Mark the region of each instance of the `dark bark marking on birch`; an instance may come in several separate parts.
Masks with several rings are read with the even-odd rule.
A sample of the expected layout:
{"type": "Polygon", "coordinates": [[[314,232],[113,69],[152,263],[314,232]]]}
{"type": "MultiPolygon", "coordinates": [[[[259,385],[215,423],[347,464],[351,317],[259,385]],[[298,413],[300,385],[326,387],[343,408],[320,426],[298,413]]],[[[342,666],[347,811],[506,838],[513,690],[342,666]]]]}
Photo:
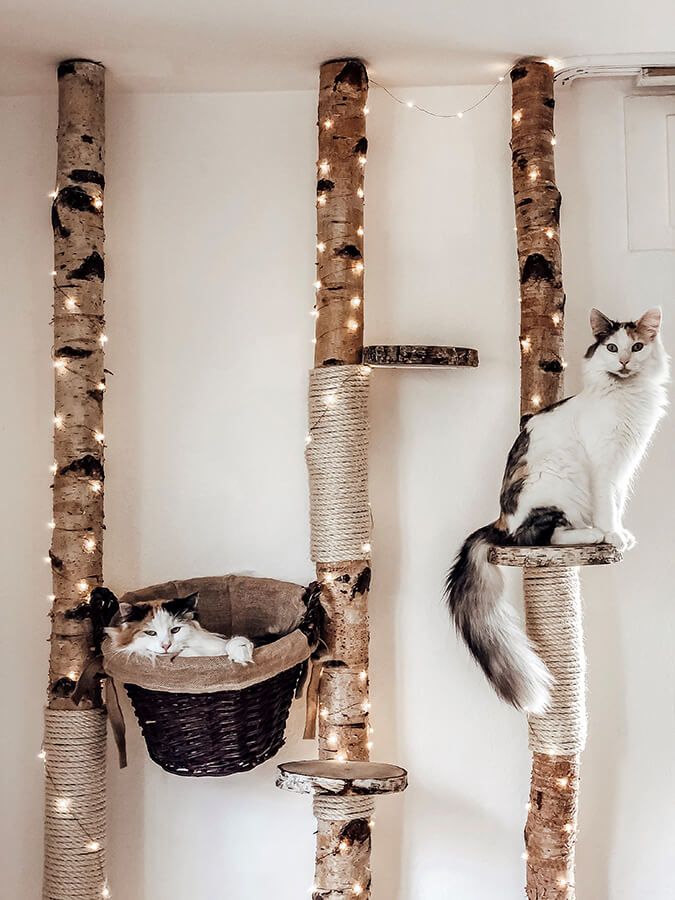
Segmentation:
{"type": "Polygon", "coordinates": [[[68,278],[76,280],[87,280],[98,279],[102,281],[105,279],[105,267],[104,262],[101,256],[97,251],[93,251],[88,257],[86,257],[78,267],[68,273],[68,278]]]}
{"type": "Polygon", "coordinates": [[[91,183],[96,184],[102,188],[105,188],[105,179],[102,173],[95,170],[75,169],[70,172],[70,179],[75,182],[84,183],[91,183]]]}
{"type": "Polygon", "coordinates": [[[319,194],[333,191],[335,186],[334,182],[328,179],[320,179],[317,183],[317,194],[319,194]]]}

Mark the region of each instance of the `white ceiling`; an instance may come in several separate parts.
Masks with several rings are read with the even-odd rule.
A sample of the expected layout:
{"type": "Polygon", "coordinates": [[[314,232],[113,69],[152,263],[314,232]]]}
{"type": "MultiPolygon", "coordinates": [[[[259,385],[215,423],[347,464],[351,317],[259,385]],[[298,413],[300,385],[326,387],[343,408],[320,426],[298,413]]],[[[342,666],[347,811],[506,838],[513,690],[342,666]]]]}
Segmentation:
{"type": "Polygon", "coordinates": [[[40,93],[54,90],[54,65],[63,58],[84,57],[100,60],[108,67],[110,87],[123,90],[168,92],[314,89],[318,65],[325,59],[348,55],[364,57],[376,79],[384,84],[431,85],[490,82],[517,57],[529,54],[565,58],[587,55],[672,52],[675,29],[674,0],[650,0],[626,3],[621,0],[383,0],[161,0],[0,0],[0,94],[40,93]]]}

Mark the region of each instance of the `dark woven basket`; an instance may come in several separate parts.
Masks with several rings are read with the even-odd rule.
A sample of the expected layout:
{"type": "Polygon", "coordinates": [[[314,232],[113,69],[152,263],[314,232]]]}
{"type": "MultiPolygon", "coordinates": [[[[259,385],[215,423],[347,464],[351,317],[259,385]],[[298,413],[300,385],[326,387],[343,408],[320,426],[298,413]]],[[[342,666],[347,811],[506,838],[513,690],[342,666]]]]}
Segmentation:
{"type": "Polygon", "coordinates": [[[131,683],[125,685],[146,742],[150,758],[167,772],[184,776],[224,776],[252,769],[276,754],[285,742],[285,726],[296,687],[305,664],[301,664],[268,680],[240,690],[201,694],[180,694],[147,690],[131,683]]]}
{"type": "MultiPolygon", "coordinates": [[[[109,655],[106,660],[106,669],[111,676],[123,682],[140,725],[151,759],[166,771],[179,776],[224,776],[250,770],[273,756],[284,744],[286,723],[293,698],[310,656],[318,642],[322,611],[319,586],[313,583],[309,588],[261,579],[226,576],[219,578],[168,583],[180,596],[198,589],[205,599],[205,624],[228,621],[227,633],[248,633],[242,627],[246,617],[238,621],[237,596],[228,579],[247,584],[249,605],[257,582],[267,587],[262,602],[247,612],[254,631],[247,631],[268,661],[262,669],[255,664],[241,667],[226,662],[244,682],[241,686],[218,691],[217,660],[197,657],[173,665],[178,671],[177,677],[190,679],[192,670],[198,674],[203,663],[213,675],[215,665],[216,678],[197,691],[180,691],[184,685],[160,684],[172,690],[156,689],[155,672],[162,669],[163,662],[153,663],[139,681],[145,680],[144,686],[130,681],[133,669],[109,655]],[[275,610],[275,597],[283,595],[284,587],[296,593],[290,615],[295,615],[292,631],[280,634],[266,632],[268,611],[272,629],[288,619],[290,609],[275,610]],[[292,639],[293,657],[288,659],[282,649],[292,639]],[[226,597],[228,609],[224,612],[220,600],[226,597]]],[[[130,601],[150,598],[156,588],[148,588],[125,597],[130,601]]],[[[161,597],[166,591],[167,585],[155,586],[161,597]]],[[[164,677],[172,677],[164,666],[164,677]]]]}

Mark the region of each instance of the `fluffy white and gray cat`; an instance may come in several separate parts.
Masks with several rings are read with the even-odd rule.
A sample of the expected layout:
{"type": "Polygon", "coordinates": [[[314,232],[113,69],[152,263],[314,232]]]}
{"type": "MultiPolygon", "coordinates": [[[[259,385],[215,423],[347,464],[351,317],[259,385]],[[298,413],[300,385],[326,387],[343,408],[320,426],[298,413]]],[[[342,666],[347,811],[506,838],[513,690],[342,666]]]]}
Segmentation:
{"type": "Polygon", "coordinates": [[[661,311],[654,307],[635,322],[615,322],[593,308],[590,318],[594,341],[585,353],[582,392],[522,419],[520,433],[509,453],[500,494],[501,513],[497,521],[468,536],[447,578],[446,598],[459,633],[499,696],[516,707],[533,713],[542,712],[548,703],[551,675],[528,641],[514,613],[502,597],[503,583],[500,568],[486,561],[490,544],[537,545],[574,545],[607,542],[624,551],[636,543],[622,522],[631,481],[668,402],[664,386],[668,378],[668,359],[660,339],[661,311]]]}
{"type": "Polygon", "coordinates": [[[141,602],[134,604],[120,602],[117,615],[105,630],[112,643],[113,649],[152,658],[159,656],[208,657],[227,656],[234,662],[245,664],[252,662],[254,645],[248,638],[241,636],[226,638],[206,630],[197,621],[198,593],[182,598],[141,602]]]}

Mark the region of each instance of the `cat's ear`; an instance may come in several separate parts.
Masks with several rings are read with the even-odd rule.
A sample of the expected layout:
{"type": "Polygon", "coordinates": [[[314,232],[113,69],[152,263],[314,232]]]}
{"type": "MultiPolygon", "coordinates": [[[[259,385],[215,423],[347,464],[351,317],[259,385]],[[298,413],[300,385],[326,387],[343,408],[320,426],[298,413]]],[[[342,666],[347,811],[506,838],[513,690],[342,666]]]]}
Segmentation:
{"type": "Polygon", "coordinates": [[[614,323],[597,308],[593,308],[590,313],[590,323],[593,334],[596,339],[600,338],[605,335],[612,332],[614,328],[614,323]]]}
{"type": "Polygon", "coordinates": [[[652,342],[658,335],[662,319],[662,312],[660,307],[655,307],[648,310],[641,316],[637,323],[637,329],[643,337],[652,342]]]}
{"type": "Polygon", "coordinates": [[[183,619],[194,619],[196,615],[199,594],[196,592],[184,598],[177,598],[166,602],[162,605],[170,614],[183,619]]]}
{"type": "Polygon", "coordinates": [[[131,619],[133,615],[134,611],[134,605],[130,603],[126,602],[119,602],[119,615],[123,623],[125,623],[131,619]]]}

